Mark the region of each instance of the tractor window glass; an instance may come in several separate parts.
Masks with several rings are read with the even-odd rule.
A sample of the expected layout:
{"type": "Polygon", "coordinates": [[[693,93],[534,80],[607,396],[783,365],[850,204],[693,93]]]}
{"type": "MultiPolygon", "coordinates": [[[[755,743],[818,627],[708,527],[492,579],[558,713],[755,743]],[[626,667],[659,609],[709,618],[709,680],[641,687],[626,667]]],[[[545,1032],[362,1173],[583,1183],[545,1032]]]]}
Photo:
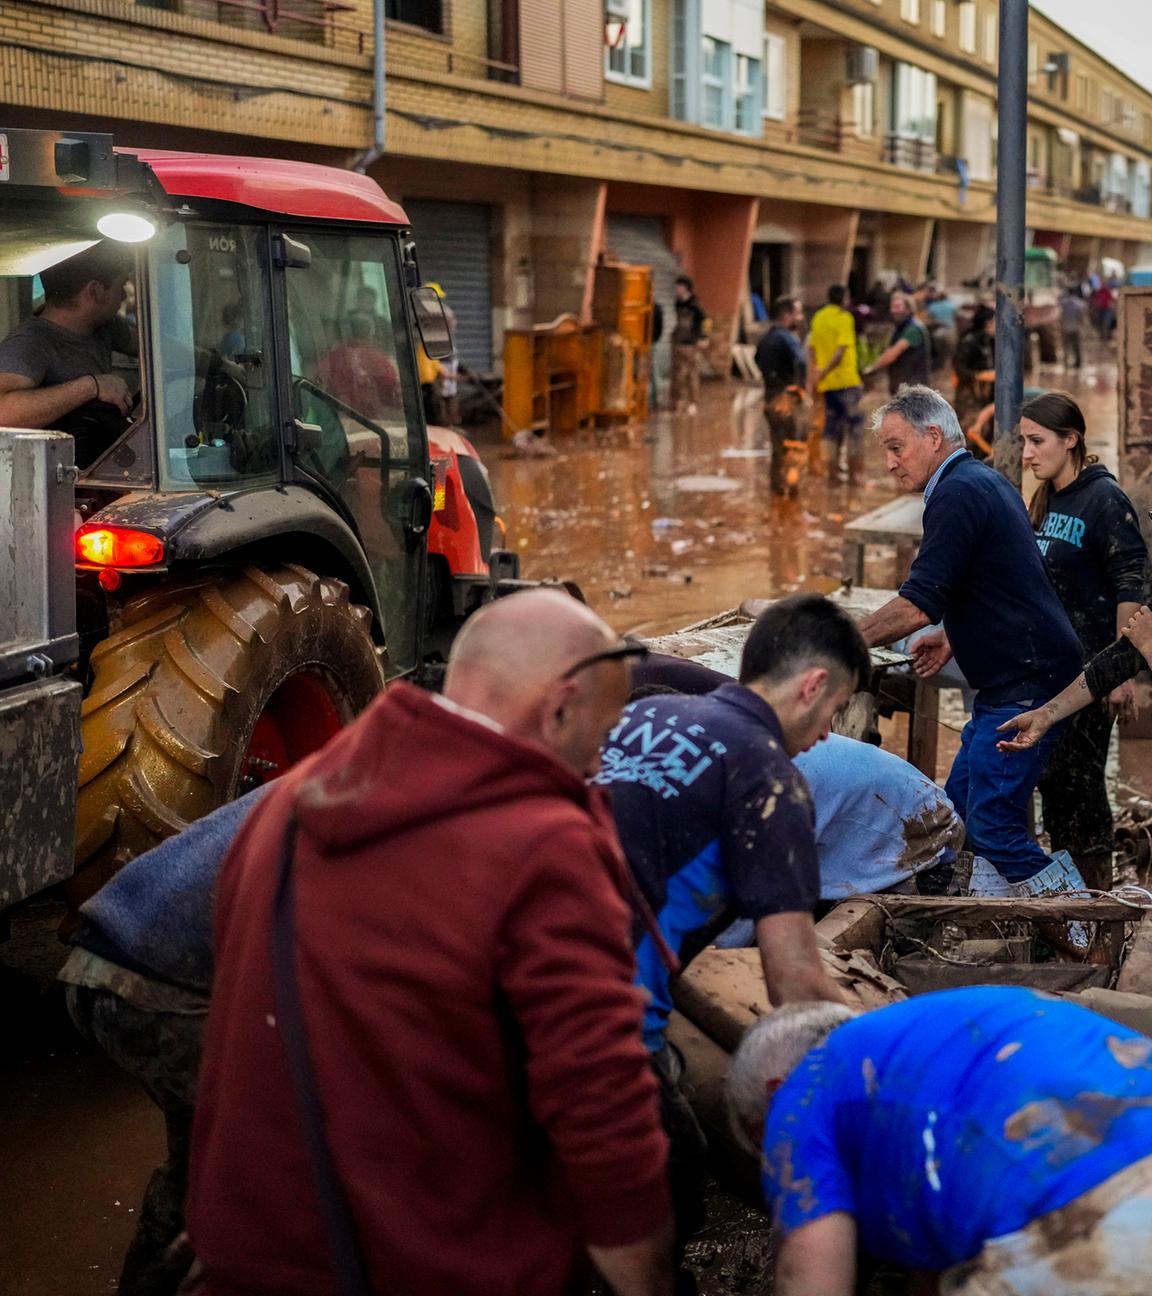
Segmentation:
{"type": "Polygon", "coordinates": [[[157,358],[157,418],[160,426],[162,484],[170,489],[216,486],[276,476],[279,468],[279,439],[276,431],[271,346],[267,237],[260,226],[170,224],[158,234],[151,252],[153,349],[157,358]]]}
{"type": "Polygon", "coordinates": [[[405,533],[405,503],[412,478],[424,472],[421,414],[394,236],[293,229],[292,238],[308,247],[309,265],[285,268],[290,350],[292,417],[296,420],[294,462],[299,472],[322,485],[358,534],[375,576],[385,620],[385,634],[393,667],[406,665],[415,631],[413,582],[419,550],[405,533]]]}

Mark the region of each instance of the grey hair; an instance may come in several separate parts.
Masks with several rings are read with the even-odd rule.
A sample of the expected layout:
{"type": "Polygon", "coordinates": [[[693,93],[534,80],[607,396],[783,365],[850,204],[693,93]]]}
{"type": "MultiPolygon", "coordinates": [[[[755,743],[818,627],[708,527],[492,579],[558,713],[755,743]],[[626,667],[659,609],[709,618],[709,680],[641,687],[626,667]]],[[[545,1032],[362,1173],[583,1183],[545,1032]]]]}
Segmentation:
{"type": "Polygon", "coordinates": [[[752,1132],[762,1127],[770,1100],[769,1084],[782,1082],[812,1049],[822,1044],[834,1028],[860,1014],[843,1004],[820,1001],[791,1004],[776,1009],[749,1028],[732,1058],[726,1078],[726,1097],[731,1130],[740,1146],[758,1156],[760,1150],[753,1141],[752,1132]]]}
{"type": "Polygon", "coordinates": [[[872,429],[878,430],[886,416],[893,414],[900,416],[922,436],[931,425],[940,429],[944,442],[960,446],[964,445],[965,437],[954,408],[934,389],[929,386],[902,384],[892,399],[877,410],[872,417],[872,429]]]}

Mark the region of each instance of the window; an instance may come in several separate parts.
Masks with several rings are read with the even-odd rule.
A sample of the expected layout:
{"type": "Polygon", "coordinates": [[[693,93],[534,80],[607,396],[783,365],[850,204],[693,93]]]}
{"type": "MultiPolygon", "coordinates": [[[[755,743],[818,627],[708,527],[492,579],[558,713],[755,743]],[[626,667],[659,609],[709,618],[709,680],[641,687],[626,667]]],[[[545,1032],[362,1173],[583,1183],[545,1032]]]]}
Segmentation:
{"type": "Polygon", "coordinates": [[[606,25],[613,42],[606,49],[605,74],[609,79],[646,87],[650,85],[649,40],[649,0],[605,0],[606,25]]]}
{"type": "Polygon", "coordinates": [[[892,73],[891,137],[887,147],[887,160],[896,164],[924,170],[934,170],[936,162],[937,76],[918,67],[903,63],[895,63],[892,73]]]}
{"type": "Polygon", "coordinates": [[[767,33],[764,38],[764,48],[762,86],[762,112],[764,117],[776,120],[785,120],[787,104],[786,67],[786,43],[783,37],[767,33]]]}
{"type": "Polygon", "coordinates": [[[279,420],[274,402],[267,236],[263,226],[197,224],[166,223],[148,247],[154,302],[152,342],[163,399],[157,411],[165,450],[161,452],[160,473],[161,489],[187,490],[191,484],[231,483],[241,479],[266,478],[278,470],[280,451],[279,420]]]}
{"type": "Polygon", "coordinates": [[[733,128],[736,132],[746,134],[759,133],[759,116],[757,109],[761,99],[760,84],[760,61],[743,54],[737,54],[735,60],[734,116],[733,128]]]}
{"type": "Polygon", "coordinates": [[[375,233],[314,231],[296,225],[291,233],[312,252],[309,266],[285,269],[288,337],[291,372],[292,413],[307,433],[293,457],[296,469],[323,484],[356,521],[380,594],[391,665],[405,669],[412,661],[416,627],[410,599],[404,598],[417,571],[404,527],[404,485],[415,475],[422,460],[415,384],[402,382],[401,375],[414,372],[395,242],[375,233]]]}
{"type": "Polygon", "coordinates": [[[959,9],[959,43],[962,51],[968,53],[976,53],[976,37],[977,17],[975,0],[962,0],[959,9]]]}
{"type": "Polygon", "coordinates": [[[966,93],[964,106],[963,127],[963,153],[968,162],[970,178],[975,181],[990,181],[994,176],[993,142],[995,126],[992,102],[966,93]]]}
{"type": "Polygon", "coordinates": [[[701,124],[722,129],[728,127],[731,48],[727,43],[705,35],[702,41],[702,101],[701,124]]]}
{"type": "Polygon", "coordinates": [[[874,137],[876,128],[875,115],[876,98],[875,93],[875,84],[871,82],[855,83],[851,88],[852,116],[852,128],[856,138],[867,139],[874,137]]]}
{"type": "Polygon", "coordinates": [[[386,14],[387,18],[440,34],[444,33],[442,0],[386,0],[386,14]]]}
{"type": "Polygon", "coordinates": [[[1029,42],[1028,49],[1027,77],[1030,85],[1036,85],[1039,80],[1040,71],[1039,54],[1039,45],[1035,42],[1029,42]]]}
{"type": "Polygon", "coordinates": [[[945,37],[947,30],[947,0],[931,0],[931,11],[930,28],[933,35],[939,37],[945,37]]]}
{"type": "Polygon", "coordinates": [[[1114,97],[1112,91],[1107,88],[1102,88],[1100,95],[1100,117],[1105,123],[1109,123],[1113,120],[1114,114],[1114,97]]]}
{"type": "Polygon", "coordinates": [[[918,24],[920,20],[920,0],[900,0],[900,10],[901,18],[909,23],[918,24]]]}
{"type": "Polygon", "coordinates": [[[989,13],[984,16],[983,37],[983,59],[990,64],[995,64],[997,59],[998,29],[998,13],[989,13]]]}
{"type": "Polygon", "coordinates": [[[1089,106],[1089,83],[1087,75],[1081,73],[1076,75],[1076,105],[1078,110],[1087,111],[1089,106]]]}

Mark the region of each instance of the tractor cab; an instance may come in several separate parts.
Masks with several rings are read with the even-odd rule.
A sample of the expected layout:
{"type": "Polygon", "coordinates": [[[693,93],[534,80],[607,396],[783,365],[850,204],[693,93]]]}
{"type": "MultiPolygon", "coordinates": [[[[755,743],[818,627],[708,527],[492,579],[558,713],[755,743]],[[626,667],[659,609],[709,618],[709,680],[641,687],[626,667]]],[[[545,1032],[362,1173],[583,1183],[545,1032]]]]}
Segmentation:
{"type": "Polygon", "coordinates": [[[429,455],[415,364],[418,344],[434,359],[451,353],[443,307],[433,291],[420,288],[405,215],[367,176],[286,160],[113,150],[110,136],[8,130],[0,138],[0,338],[34,329],[25,344],[35,353],[57,341],[49,292],[59,266],[94,248],[122,269],[112,313],[99,331],[110,345],[111,369],[129,391],[127,411],[94,395],[43,424],[74,436],[82,526],[77,541],[81,568],[119,587],[187,562],[202,564],[216,555],[275,547],[276,554],[339,575],[375,615],[393,673],[412,670],[419,654],[424,551],[432,509],[429,455]]]}
{"type": "MultiPolygon", "coordinates": [[[[496,547],[501,530],[484,467],[465,436],[425,425],[417,369],[418,346],[434,361],[452,351],[445,312],[435,291],[421,288],[405,214],[365,175],[284,160],[116,150],[106,135],[0,130],[0,424],[67,431],[73,443],[37,442],[61,469],[75,450],[76,639],[69,633],[65,668],[84,698],[60,722],[77,740],[76,870],[65,886],[70,905],[80,905],[120,864],[223,803],[278,776],[318,749],[398,675],[433,683],[455,626],[480,603],[520,586],[516,555],[496,547]]],[[[29,519],[44,514],[28,481],[12,477],[13,517],[26,497],[29,519]]],[[[28,711],[27,733],[41,723],[28,711]]]]}

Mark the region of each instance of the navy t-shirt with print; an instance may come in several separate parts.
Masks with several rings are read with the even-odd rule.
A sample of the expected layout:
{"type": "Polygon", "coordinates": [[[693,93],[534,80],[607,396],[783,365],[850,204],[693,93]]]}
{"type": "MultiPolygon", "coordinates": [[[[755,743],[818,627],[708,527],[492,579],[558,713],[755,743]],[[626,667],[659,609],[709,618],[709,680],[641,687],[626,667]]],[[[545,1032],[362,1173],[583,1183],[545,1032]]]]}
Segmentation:
{"type": "MultiPolygon", "coordinates": [[[[598,782],[610,787],[616,823],[628,862],[671,947],[685,963],[732,917],[759,918],[786,912],[811,912],[819,897],[819,871],[814,834],[814,813],[807,786],[785,751],[778,719],[770,706],[746,687],[730,682],[704,696],[658,695],[631,703],[605,743],[598,782]]],[[[642,933],[637,944],[638,979],[649,995],[644,1036],[650,1048],[660,1048],[671,1004],[667,971],[650,936],[642,933]]]]}

